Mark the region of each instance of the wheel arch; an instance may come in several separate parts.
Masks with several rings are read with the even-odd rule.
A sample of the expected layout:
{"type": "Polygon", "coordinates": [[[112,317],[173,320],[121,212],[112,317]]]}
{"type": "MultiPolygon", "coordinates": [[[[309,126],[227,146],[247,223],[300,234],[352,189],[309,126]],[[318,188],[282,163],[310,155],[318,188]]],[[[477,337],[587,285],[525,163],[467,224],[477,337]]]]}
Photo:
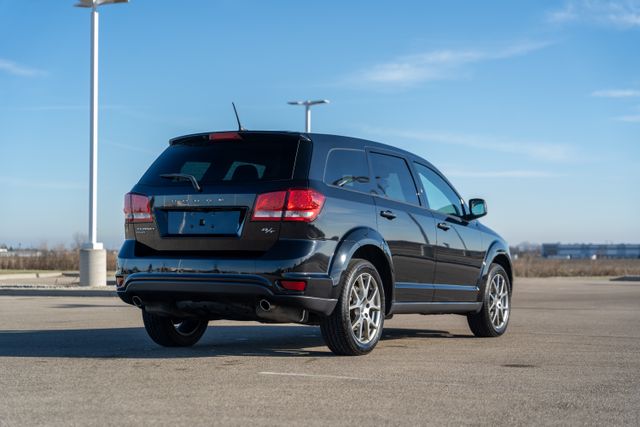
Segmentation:
{"type": "Polygon", "coordinates": [[[510,254],[508,246],[503,242],[497,240],[492,243],[487,251],[483,264],[482,271],[479,283],[481,290],[487,280],[491,265],[494,263],[501,265],[507,273],[510,285],[510,291],[513,292],[514,278],[513,268],[510,254]]]}
{"type": "MultiPolygon", "coordinates": [[[[388,313],[394,301],[394,272],[391,254],[390,250],[386,242],[378,232],[370,228],[358,228],[347,233],[338,246],[330,266],[330,275],[332,278],[334,286],[338,287],[343,273],[352,259],[363,259],[369,261],[376,269],[381,277],[383,287],[385,294],[385,313],[388,313]]],[[[337,289],[338,294],[341,289],[337,289]]]]}
{"type": "Polygon", "coordinates": [[[504,268],[508,275],[510,287],[511,292],[513,289],[513,270],[511,262],[508,256],[503,253],[499,253],[493,258],[492,262],[500,265],[504,268]]]}

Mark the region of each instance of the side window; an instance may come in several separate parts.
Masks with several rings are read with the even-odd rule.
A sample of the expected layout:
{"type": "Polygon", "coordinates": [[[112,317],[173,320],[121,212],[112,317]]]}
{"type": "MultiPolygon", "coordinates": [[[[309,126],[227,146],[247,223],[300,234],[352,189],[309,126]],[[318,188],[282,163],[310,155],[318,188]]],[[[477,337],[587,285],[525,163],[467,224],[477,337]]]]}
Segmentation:
{"type": "Polygon", "coordinates": [[[373,174],[375,178],[374,187],[376,194],[386,196],[387,198],[413,204],[419,205],[416,188],[408,166],[404,159],[394,156],[371,152],[370,156],[373,174]]]}
{"type": "Polygon", "coordinates": [[[424,189],[425,193],[430,209],[440,212],[447,215],[451,215],[462,216],[462,206],[459,198],[453,189],[437,174],[429,168],[418,163],[414,163],[418,175],[424,189]]]}
{"type": "Polygon", "coordinates": [[[324,177],[324,182],[329,185],[365,192],[369,192],[369,174],[365,151],[360,150],[340,149],[332,149],[329,154],[327,160],[324,177]]]}

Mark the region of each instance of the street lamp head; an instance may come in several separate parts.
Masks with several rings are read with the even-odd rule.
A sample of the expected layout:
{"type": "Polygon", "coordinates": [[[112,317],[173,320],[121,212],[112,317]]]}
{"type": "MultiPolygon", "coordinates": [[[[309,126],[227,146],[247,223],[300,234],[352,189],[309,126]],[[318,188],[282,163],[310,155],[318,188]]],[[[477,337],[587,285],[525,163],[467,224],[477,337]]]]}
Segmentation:
{"type": "Polygon", "coordinates": [[[306,116],[305,125],[305,132],[310,133],[311,131],[311,106],[321,104],[325,104],[329,103],[329,100],[323,99],[321,100],[315,100],[293,101],[289,101],[288,104],[291,105],[296,105],[305,106],[305,118],[306,116]]]}
{"type": "Polygon", "coordinates": [[[92,8],[107,4],[123,3],[127,3],[130,1],[128,0],[78,0],[80,1],[73,6],[77,7],[88,8],[92,8]]]}
{"type": "Polygon", "coordinates": [[[307,101],[308,105],[326,104],[327,104],[331,101],[324,99],[320,100],[317,100],[307,101]]]}
{"type": "Polygon", "coordinates": [[[301,105],[308,106],[320,104],[327,104],[331,101],[324,99],[322,100],[315,100],[295,101],[289,101],[288,104],[291,105],[301,105]]]}

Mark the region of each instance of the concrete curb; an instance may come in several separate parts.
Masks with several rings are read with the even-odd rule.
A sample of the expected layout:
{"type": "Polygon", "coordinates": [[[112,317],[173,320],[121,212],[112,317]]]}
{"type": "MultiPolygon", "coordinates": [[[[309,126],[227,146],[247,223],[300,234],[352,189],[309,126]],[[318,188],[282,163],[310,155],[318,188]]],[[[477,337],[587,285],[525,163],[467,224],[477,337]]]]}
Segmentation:
{"type": "Polygon", "coordinates": [[[0,287],[0,296],[16,296],[39,297],[116,297],[117,295],[115,289],[106,287],[90,287],[82,288],[78,287],[66,288],[26,287],[0,287]]]}
{"type": "Polygon", "coordinates": [[[4,274],[0,274],[0,282],[8,280],[21,279],[27,279],[50,278],[63,277],[63,272],[47,272],[45,273],[24,273],[4,274]]]}

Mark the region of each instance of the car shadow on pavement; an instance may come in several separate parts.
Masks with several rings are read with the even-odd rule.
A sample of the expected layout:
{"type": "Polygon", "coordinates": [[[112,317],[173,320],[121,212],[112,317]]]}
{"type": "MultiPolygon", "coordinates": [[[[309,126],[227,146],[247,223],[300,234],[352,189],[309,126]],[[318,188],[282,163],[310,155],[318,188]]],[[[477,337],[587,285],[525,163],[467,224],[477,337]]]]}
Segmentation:
{"type": "Polygon", "coordinates": [[[447,331],[437,330],[414,329],[400,328],[387,328],[385,327],[383,332],[382,341],[393,340],[418,339],[431,338],[454,338],[458,339],[463,338],[474,338],[474,335],[461,335],[453,334],[447,331]]]}
{"type": "MultiPolygon", "coordinates": [[[[279,325],[235,326],[209,326],[209,328],[200,342],[191,348],[166,348],[158,346],[149,339],[144,329],[135,327],[96,329],[26,330],[0,331],[0,357],[40,357],[130,359],[194,358],[205,357],[238,356],[299,357],[314,357],[333,356],[322,340],[319,327],[279,325]]],[[[382,341],[414,338],[458,338],[445,331],[385,328],[382,341]]]]}

